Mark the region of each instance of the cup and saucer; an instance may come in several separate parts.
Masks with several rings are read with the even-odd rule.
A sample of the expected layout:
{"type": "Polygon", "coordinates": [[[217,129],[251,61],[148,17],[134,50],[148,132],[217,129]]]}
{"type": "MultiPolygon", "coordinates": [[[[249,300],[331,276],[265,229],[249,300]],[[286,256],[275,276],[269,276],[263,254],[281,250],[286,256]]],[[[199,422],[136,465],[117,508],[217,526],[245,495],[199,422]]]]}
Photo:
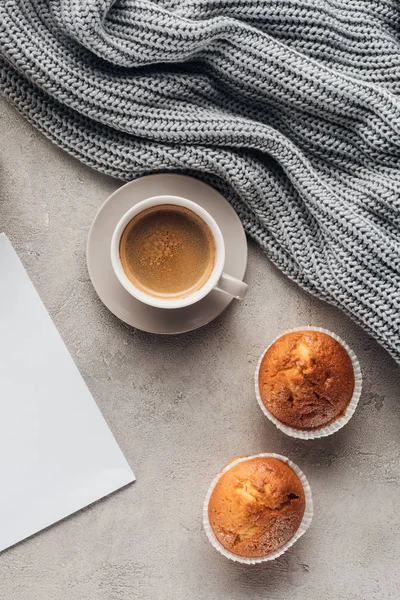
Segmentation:
{"type": "Polygon", "coordinates": [[[87,263],[90,279],[100,299],[113,314],[126,323],[143,331],[160,334],[178,334],[196,329],[215,319],[236,298],[242,298],[246,295],[247,287],[243,280],[247,263],[247,241],[242,225],[235,211],[224,197],[212,187],[192,177],[173,174],[154,174],[137,179],[122,186],[107,199],[96,215],[89,233],[87,248],[87,263]],[[122,234],[129,223],[143,212],[163,205],[174,206],[195,213],[206,225],[212,236],[215,248],[215,260],[207,278],[200,286],[182,297],[158,297],[148,293],[133,283],[124,270],[119,251],[122,234]]]}

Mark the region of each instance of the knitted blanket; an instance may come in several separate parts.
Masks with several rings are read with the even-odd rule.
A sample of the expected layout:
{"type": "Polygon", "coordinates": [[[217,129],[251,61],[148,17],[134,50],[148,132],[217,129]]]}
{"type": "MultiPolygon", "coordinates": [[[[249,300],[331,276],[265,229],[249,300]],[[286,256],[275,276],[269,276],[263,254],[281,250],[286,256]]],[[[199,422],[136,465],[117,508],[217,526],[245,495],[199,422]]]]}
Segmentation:
{"type": "Polygon", "coordinates": [[[206,180],[222,192],[235,207],[248,234],[262,246],[271,260],[287,275],[311,293],[339,307],[370,333],[400,362],[400,10],[397,0],[123,0],[0,0],[0,87],[7,98],[36,126],[54,142],[91,167],[125,180],[158,171],[186,172],[206,180]]]}

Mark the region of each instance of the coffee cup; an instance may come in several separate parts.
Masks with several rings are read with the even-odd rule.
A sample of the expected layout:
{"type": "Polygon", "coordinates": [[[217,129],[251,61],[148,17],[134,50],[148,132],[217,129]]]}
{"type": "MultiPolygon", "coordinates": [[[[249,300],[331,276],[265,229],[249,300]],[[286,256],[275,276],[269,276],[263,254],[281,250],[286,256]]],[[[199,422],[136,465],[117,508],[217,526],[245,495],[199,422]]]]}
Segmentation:
{"type": "Polygon", "coordinates": [[[241,300],[246,296],[248,285],[224,272],[225,254],[225,246],[222,233],[214,218],[200,206],[189,200],[179,197],[166,195],[149,198],[140,202],[127,211],[119,221],[114,231],[111,242],[111,260],[114,271],[120,283],[133,297],[150,306],[167,309],[179,308],[191,305],[201,300],[214,289],[241,300]]]}

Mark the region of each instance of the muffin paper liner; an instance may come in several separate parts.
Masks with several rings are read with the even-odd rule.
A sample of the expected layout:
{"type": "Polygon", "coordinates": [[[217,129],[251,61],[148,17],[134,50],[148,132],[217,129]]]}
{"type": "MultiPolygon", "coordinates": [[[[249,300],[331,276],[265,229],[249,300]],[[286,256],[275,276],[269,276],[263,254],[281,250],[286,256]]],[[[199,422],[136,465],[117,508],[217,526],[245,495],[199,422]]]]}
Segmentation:
{"type": "Polygon", "coordinates": [[[265,416],[279,429],[289,436],[306,440],[319,438],[328,436],[342,428],[352,417],[358,404],[361,393],[362,385],[362,376],[359,362],[355,354],[345,341],[331,331],[317,327],[306,326],[287,330],[274,339],[261,355],[258,361],[255,373],[255,390],[258,403],[265,416]],[[270,347],[279,339],[286,334],[305,330],[321,332],[329,335],[343,346],[350,358],[353,366],[354,376],[354,389],[352,398],[346,410],[345,414],[326,426],[313,430],[301,430],[286,425],[280,421],[267,409],[262,400],[259,388],[259,372],[262,360],[270,347]]]}
{"type": "Polygon", "coordinates": [[[299,467],[287,458],[281,455],[273,453],[263,453],[261,454],[240,458],[227,465],[214,479],[207,493],[203,509],[203,524],[205,532],[212,546],[225,557],[233,561],[245,564],[257,564],[269,561],[274,560],[286,552],[306,531],[310,525],[313,515],[313,503],[311,489],[307,479],[299,467]],[[221,476],[239,463],[258,457],[267,457],[279,459],[290,467],[297,475],[300,480],[304,490],[305,496],[305,509],[303,517],[298,529],[289,541],[277,550],[262,557],[244,557],[233,553],[226,549],[217,539],[209,522],[208,511],[209,500],[216,485],[221,476]]]}

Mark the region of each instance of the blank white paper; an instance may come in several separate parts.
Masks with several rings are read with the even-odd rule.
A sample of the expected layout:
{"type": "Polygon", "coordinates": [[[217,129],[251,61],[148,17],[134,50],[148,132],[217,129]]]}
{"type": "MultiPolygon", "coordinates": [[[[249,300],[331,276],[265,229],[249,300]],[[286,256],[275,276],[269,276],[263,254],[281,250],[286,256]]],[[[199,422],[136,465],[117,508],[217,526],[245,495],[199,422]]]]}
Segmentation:
{"type": "Polygon", "coordinates": [[[14,544],[135,480],[133,474],[19,259],[7,237],[1,233],[0,238],[0,526],[0,551],[14,544]]]}

